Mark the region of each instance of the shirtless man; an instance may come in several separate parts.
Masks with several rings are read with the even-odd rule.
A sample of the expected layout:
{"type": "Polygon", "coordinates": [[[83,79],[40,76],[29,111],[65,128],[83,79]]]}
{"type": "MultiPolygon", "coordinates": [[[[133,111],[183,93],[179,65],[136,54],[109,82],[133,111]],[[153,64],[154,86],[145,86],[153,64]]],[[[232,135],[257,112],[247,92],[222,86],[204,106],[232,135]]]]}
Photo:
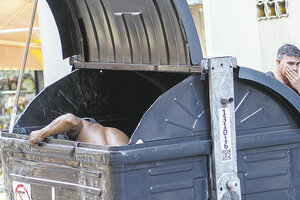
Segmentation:
{"type": "Polygon", "coordinates": [[[296,46],[289,44],[285,44],[278,49],[276,63],[276,68],[274,72],[275,73],[269,72],[266,73],[270,75],[274,76],[280,81],[289,87],[293,90],[299,95],[300,95],[300,77],[299,73],[300,55],[300,51],[296,46]]]}
{"type": "Polygon", "coordinates": [[[128,144],[129,139],[126,134],[119,130],[115,128],[108,127],[104,127],[97,123],[92,123],[77,117],[74,115],[69,113],[61,116],[57,118],[48,125],[40,130],[32,131],[29,137],[29,142],[31,146],[35,145],[47,137],[58,133],[65,132],[70,140],[75,140],[81,142],[104,145],[113,146],[123,146],[128,144]]]}

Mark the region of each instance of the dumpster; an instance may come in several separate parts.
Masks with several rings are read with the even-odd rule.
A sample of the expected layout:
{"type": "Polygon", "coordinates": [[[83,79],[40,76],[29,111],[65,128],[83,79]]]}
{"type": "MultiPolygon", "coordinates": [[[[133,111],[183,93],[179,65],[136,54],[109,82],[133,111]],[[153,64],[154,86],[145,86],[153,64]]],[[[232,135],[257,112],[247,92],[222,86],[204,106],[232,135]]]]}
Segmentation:
{"type": "Polygon", "coordinates": [[[162,200],[245,199],[249,200],[270,199],[276,200],[289,199],[300,199],[300,169],[297,164],[300,160],[300,98],[293,91],[272,77],[254,70],[237,66],[233,58],[221,58],[203,59],[199,41],[187,3],[180,0],[98,0],[48,0],[60,32],[64,57],[69,57],[74,69],[72,73],[46,88],[30,103],[26,110],[15,123],[13,133],[1,132],[0,143],[5,180],[5,188],[8,199],[20,198],[25,199],[78,199],[133,200],[137,199],[162,200]],[[101,124],[118,128],[131,137],[128,146],[111,147],[66,140],[62,134],[46,139],[37,146],[31,147],[28,142],[28,136],[32,130],[40,129],[59,116],[69,112],[80,117],[91,117],[101,124]],[[222,163],[236,162],[237,171],[225,171],[220,179],[215,178],[219,168],[216,164],[214,138],[211,134],[215,128],[212,95],[219,94],[221,90],[231,91],[233,96],[221,99],[224,113],[230,110],[234,125],[230,129],[237,134],[232,134],[232,151],[222,154],[222,163]],[[233,186],[224,187],[216,181],[226,177],[226,173],[233,176],[233,186]],[[227,84],[226,77],[231,69],[232,84],[227,84]],[[215,79],[214,72],[220,69],[221,79],[215,79]]]}

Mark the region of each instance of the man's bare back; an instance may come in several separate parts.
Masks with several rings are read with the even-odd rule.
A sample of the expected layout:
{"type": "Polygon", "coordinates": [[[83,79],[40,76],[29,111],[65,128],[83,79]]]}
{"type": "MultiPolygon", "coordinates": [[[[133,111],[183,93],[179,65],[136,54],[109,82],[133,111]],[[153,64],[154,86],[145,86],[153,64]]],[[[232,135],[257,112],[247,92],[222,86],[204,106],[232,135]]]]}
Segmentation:
{"type": "Polygon", "coordinates": [[[57,118],[47,126],[40,130],[32,131],[29,137],[29,141],[30,145],[34,145],[41,141],[45,138],[52,135],[63,132],[66,132],[69,139],[74,140],[81,142],[85,142],[95,144],[105,145],[112,146],[122,146],[127,145],[129,140],[128,136],[121,131],[115,128],[109,127],[104,127],[101,125],[96,123],[92,123],[77,117],[72,114],[66,114],[57,118]]]}

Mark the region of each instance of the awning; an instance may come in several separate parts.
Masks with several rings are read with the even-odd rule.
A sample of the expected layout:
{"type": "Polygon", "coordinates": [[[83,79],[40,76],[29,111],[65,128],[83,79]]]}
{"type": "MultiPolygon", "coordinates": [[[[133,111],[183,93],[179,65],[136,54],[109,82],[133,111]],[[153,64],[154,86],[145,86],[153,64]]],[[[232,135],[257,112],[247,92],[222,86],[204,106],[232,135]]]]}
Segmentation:
{"type": "MultiPolygon", "coordinates": [[[[33,6],[33,0],[13,0],[15,1],[0,0],[0,62],[0,70],[19,70],[21,66],[29,24],[33,6]]],[[[32,34],[31,43],[27,60],[25,70],[42,70],[42,58],[40,40],[40,36],[38,18],[36,14],[34,26],[34,30],[32,34]]]]}

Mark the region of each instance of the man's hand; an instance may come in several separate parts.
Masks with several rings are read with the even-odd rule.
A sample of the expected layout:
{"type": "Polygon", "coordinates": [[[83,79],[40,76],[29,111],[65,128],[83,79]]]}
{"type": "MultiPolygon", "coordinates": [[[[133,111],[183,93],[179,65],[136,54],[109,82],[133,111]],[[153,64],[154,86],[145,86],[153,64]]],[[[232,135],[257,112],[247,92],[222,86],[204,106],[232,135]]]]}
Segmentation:
{"type": "Polygon", "coordinates": [[[295,71],[289,68],[287,68],[285,72],[285,75],[288,80],[293,88],[297,91],[298,91],[299,96],[300,94],[300,75],[295,71]]]}
{"type": "Polygon", "coordinates": [[[29,136],[29,144],[32,146],[36,145],[38,143],[44,139],[42,136],[43,131],[41,130],[35,130],[37,131],[32,131],[30,135],[29,136]]]}

